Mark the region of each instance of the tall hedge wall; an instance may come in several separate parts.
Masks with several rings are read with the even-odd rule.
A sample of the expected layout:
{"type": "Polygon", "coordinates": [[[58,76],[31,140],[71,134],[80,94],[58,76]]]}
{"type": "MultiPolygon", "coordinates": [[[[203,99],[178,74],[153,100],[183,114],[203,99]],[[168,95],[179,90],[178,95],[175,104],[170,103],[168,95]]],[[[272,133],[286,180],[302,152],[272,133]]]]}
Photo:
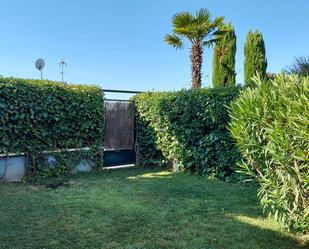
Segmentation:
{"type": "Polygon", "coordinates": [[[138,141],[137,152],[140,165],[146,166],[163,163],[171,164],[176,170],[180,170],[218,177],[221,179],[227,179],[233,172],[232,168],[240,156],[239,152],[227,129],[227,124],[229,120],[226,105],[236,98],[240,91],[240,87],[224,87],[226,88],[184,90],[177,92],[149,93],[144,93],[137,96],[134,99],[137,111],[138,141]]]}
{"type": "MultiPolygon", "coordinates": [[[[100,88],[95,86],[77,85],[69,85],[57,82],[42,80],[32,80],[9,78],[0,78],[0,153],[17,153],[24,152],[31,156],[36,155],[43,151],[52,151],[65,149],[90,147],[92,152],[97,156],[99,152],[98,148],[103,146],[104,122],[104,96],[100,88]]],[[[100,159],[97,163],[101,164],[100,159]]]]}

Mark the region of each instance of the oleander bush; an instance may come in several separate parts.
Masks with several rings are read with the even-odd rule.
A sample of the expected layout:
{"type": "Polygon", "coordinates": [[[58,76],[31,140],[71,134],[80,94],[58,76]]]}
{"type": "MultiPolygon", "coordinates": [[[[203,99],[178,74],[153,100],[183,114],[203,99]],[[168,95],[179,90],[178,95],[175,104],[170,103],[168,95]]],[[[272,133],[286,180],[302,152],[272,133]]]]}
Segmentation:
{"type": "Polygon", "coordinates": [[[37,173],[48,175],[61,175],[71,171],[70,167],[77,160],[90,155],[98,168],[103,164],[102,150],[104,139],[104,96],[100,88],[95,86],[77,85],[73,85],[45,80],[34,80],[26,79],[6,78],[0,77],[0,154],[15,153],[26,153],[30,162],[28,172],[37,173]],[[46,170],[43,161],[46,165],[46,160],[41,160],[47,150],[51,152],[47,154],[52,154],[57,157],[60,164],[56,170],[46,170]],[[86,151],[80,150],[70,153],[66,149],[73,149],[90,148],[86,151]]]}
{"type": "Polygon", "coordinates": [[[221,87],[214,89],[199,89],[183,90],[176,92],[167,92],[143,93],[136,96],[133,100],[135,102],[137,113],[137,122],[138,132],[137,151],[139,164],[147,166],[165,164],[173,166],[174,169],[188,172],[197,173],[202,175],[213,176],[221,179],[230,180],[234,172],[233,167],[240,158],[240,154],[227,128],[229,117],[226,106],[239,95],[240,87],[221,87]]]}
{"type": "Polygon", "coordinates": [[[309,226],[309,78],[294,75],[288,76],[282,74],[271,81],[263,82],[257,78],[255,79],[256,87],[244,89],[239,98],[232,103],[229,110],[231,118],[230,130],[238,145],[244,158],[244,162],[240,165],[240,171],[256,177],[260,184],[258,195],[264,208],[269,214],[274,215],[277,220],[283,221],[286,226],[297,231],[308,232],[309,226]]]}

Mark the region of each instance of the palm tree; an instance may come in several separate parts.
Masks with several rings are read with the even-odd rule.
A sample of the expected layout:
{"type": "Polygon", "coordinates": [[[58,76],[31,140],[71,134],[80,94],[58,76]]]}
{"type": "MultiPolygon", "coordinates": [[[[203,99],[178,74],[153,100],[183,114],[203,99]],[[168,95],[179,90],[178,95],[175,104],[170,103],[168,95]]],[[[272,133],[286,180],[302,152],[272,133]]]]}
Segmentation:
{"type": "Polygon", "coordinates": [[[201,9],[194,15],[188,12],[184,12],[178,13],[174,16],[172,20],[173,28],[173,33],[166,35],[165,42],[177,49],[183,48],[183,38],[187,38],[192,46],[190,59],[191,57],[192,83],[192,88],[201,88],[201,72],[203,49],[206,45],[207,48],[220,39],[220,36],[226,32],[219,30],[223,23],[224,17],[217,17],[212,21],[210,12],[206,9],[201,9]]]}

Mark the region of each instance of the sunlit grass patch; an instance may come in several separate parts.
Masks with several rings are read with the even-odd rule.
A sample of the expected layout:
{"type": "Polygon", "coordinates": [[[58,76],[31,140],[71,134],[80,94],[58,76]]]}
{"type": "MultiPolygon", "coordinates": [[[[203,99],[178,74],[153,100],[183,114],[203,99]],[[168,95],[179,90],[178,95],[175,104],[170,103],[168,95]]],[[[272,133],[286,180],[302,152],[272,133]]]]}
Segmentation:
{"type": "Polygon", "coordinates": [[[274,219],[265,217],[251,217],[243,215],[227,215],[230,217],[236,220],[247,224],[250,225],[258,227],[262,229],[267,229],[275,231],[284,231],[282,227],[282,226],[276,223],[274,219]]]}
{"type": "Polygon", "coordinates": [[[147,178],[145,179],[150,178],[160,178],[162,179],[171,178],[174,173],[175,175],[175,173],[167,171],[159,171],[161,172],[151,173],[147,173],[135,176],[130,176],[126,178],[129,179],[140,179],[147,178]]]}
{"type": "MultiPolygon", "coordinates": [[[[230,215],[228,216],[238,221],[245,223],[249,225],[258,227],[260,229],[271,230],[279,233],[286,234],[286,230],[272,218],[270,217],[251,217],[243,215],[230,215]]],[[[309,237],[307,236],[298,236],[300,243],[304,245],[309,243],[309,237]]],[[[287,234],[292,238],[295,238],[295,234],[289,233],[291,234],[287,234]]]]}

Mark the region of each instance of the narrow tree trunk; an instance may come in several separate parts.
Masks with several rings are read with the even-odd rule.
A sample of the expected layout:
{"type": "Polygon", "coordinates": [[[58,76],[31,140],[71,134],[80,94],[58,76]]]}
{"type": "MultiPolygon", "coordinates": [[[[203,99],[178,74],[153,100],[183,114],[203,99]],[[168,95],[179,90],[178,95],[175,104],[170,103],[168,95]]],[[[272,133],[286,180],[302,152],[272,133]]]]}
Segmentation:
{"type": "Polygon", "coordinates": [[[192,88],[201,88],[201,76],[202,56],[203,52],[201,44],[201,42],[199,41],[192,45],[191,55],[192,71],[192,88]]]}

